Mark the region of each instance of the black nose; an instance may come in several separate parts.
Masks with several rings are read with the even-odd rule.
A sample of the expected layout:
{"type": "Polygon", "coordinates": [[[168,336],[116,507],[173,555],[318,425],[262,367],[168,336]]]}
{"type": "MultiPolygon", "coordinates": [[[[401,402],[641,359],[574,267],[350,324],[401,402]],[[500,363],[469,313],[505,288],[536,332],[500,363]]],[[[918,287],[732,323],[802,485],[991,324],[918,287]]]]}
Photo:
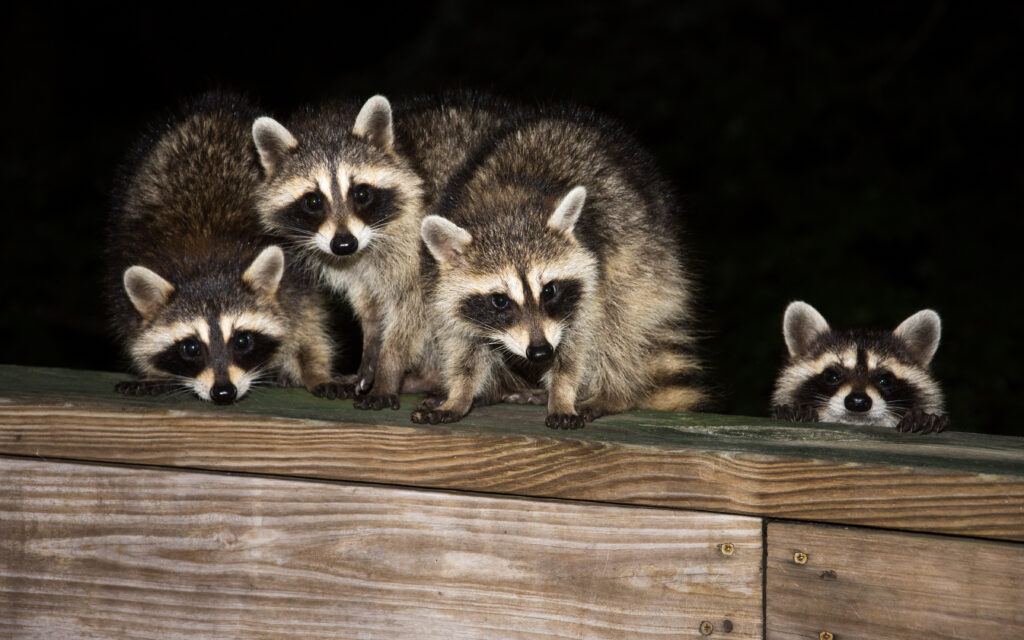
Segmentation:
{"type": "Polygon", "coordinates": [[[358,240],[351,234],[347,233],[345,234],[338,234],[334,236],[331,242],[331,249],[334,254],[340,256],[353,254],[358,248],[358,240]]]}
{"type": "Polygon", "coordinates": [[[235,400],[237,393],[236,387],[232,384],[228,383],[218,383],[211,388],[210,395],[212,401],[216,404],[230,404],[235,400]]]}
{"type": "Polygon", "coordinates": [[[871,408],[872,404],[871,398],[866,393],[860,392],[854,392],[846,396],[844,403],[846,408],[851,411],[858,412],[863,412],[867,411],[871,408]]]}
{"type": "Polygon", "coordinates": [[[545,342],[539,345],[529,345],[526,350],[526,355],[529,360],[533,362],[543,362],[551,358],[553,354],[553,349],[550,344],[545,341],[545,342]]]}

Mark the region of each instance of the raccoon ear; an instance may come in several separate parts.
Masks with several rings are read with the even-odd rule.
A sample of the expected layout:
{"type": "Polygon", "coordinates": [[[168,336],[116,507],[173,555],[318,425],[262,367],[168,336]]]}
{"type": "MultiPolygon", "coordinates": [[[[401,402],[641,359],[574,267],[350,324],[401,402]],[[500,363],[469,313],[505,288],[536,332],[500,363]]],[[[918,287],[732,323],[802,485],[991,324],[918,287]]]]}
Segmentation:
{"type": "Polygon", "coordinates": [[[445,218],[435,215],[426,216],[421,225],[421,235],[428,249],[438,262],[444,264],[450,264],[460,256],[472,240],[472,236],[465,230],[445,218]]]}
{"type": "Polygon", "coordinates": [[[143,266],[136,265],[128,268],[123,275],[123,281],[124,287],[133,305],[145,320],[151,320],[163,309],[174,290],[173,285],[153,271],[143,266]]]}
{"type": "Polygon", "coordinates": [[[255,259],[243,274],[243,281],[256,293],[271,299],[276,293],[284,272],[284,254],[280,247],[272,245],[266,247],[255,259]]]}
{"type": "Polygon", "coordinates": [[[548,221],[548,227],[553,230],[567,235],[571,235],[585,202],[587,193],[584,186],[576,186],[565,195],[548,221]]]}
{"type": "Polygon", "coordinates": [[[364,138],[386,151],[391,151],[394,144],[392,110],[389,102],[383,95],[375,95],[364,104],[357,117],[352,131],[354,135],[364,138]]]}
{"type": "Polygon", "coordinates": [[[906,344],[914,360],[922,366],[927,366],[934,356],[939,345],[941,334],[941,321],[939,316],[934,310],[926,309],[914,314],[902,322],[894,331],[894,335],[906,344]]]}
{"type": "Polygon", "coordinates": [[[268,177],[274,174],[281,164],[284,158],[298,146],[298,142],[292,134],[282,125],[272,118],[264,116],[256,119],[252,127],[252,135],[262,164],[268,177]]]}
{"type": "Polygon", "coordinates": [[[829,326],[824,317],[810,305],[801,301],[795,301],[788,305],[784,313],[783,328],[783,334],[790,356],[797,357],[804,355],[816,338],[830,330],[829,326]]]}

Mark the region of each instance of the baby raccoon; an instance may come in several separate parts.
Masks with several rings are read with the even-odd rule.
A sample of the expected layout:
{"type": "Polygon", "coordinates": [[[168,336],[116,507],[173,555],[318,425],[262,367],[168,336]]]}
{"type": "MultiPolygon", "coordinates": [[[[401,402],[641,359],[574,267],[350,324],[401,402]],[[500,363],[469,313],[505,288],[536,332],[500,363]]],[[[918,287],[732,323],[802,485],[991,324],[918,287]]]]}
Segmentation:
{"type": "Polygon", "coordinates": [[[290,123],[288,128],[269,117],[256,119],[251,130],[267,176],[260,205],[263,223],[270,231],[289,237],[299,259],[331,289],[345,294],[360,320],[364,341],[360,368],[347,392],[358,395],[354,406],[366,409],[399,408],[398,393],[432,389],[437,375],[434,349],[427,347],[433,339],[433,320],[424,302],[422,290],[420,224],[425,211],[434,207],[440,188],[478,139],[501,119],[498,103],[468,94],[451,102],[419,100],[393,113],[388,99],[376,95],[363,105],[339,103],[311,111],[290,123]]]}
{"type": "Polygon", "coordinates": [[[112,327],[142,379],[118,383],[117,391],[131,395],[150,395],[187,388],[203,399],[225,405],[242,397],[255,384],[272,375],[279,384],[301,384],[318,396],[336,397],[341,386],[330,378],[333,346],[325,330],[326,320],[321,297],[303,275],[286,265],[283,252],[261,229],[255,208],[261,170],[248,132],[255,110],[233,95],[210,94],[194,102],[144,138],[120,175],[108,232],[108,293],[112,314],[112,327]]]}
{"type": "Polygon", "coordinates": [[[898,431],[927,433],[943,431],[948,425],[948,417],[943,414],[943,401],[940,388],[929,372],[929,365],[939,345],[941,326],[939,315],[931,310],[922,310],[907,318],[892,332],[847,331],[839,332],[831,329],[822,315],[805,302],[790,303],[785,312],[782,329],[790,358],[780,373],[773,397],[773,413],[776,418],[803,421],[817,421],[893,427],[898,431]]]}
{"type": "Polygon", "coordinates": [[[551,108],[510,123],[484,144],[455,176],[441,199],[439,214],[424,218],[421,235],[437,265],[427,280],[438,332],[447,397],[429,400],[411,415],[418,423],[456,422],[475,404],[493,402],[538,384],[547,389],[548,427],[577,429],[597,417],[637,407],[671,410],[693,410],[706,396],[695,382],[700,372],[690,331],[692,286],[683,266],[674,219],[678,212],[670,189],[647,154],[617,126],[583,110],[551,108]]]}

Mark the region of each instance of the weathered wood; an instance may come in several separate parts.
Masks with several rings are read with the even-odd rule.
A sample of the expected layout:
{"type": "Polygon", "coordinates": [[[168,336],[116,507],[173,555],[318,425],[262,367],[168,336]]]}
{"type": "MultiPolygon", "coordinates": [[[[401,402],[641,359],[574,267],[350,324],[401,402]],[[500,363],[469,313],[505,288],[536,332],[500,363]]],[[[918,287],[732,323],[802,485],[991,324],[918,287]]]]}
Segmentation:
{"type": "Polygon", "coordinates": [[[212,473],[9,459],[0,459],[0,637],[28,638],[388,638],[698,638],[701,621],[732,628],[729,638],[762,638],[762,527],[759,519],[680,511],[509,498],[212,473]],[[719,548],[726,541],[734,546],[729,556],[719,548]]]}
{"type": "Polygon", "coordinates": [[[1024,540],[1024,439],[954,432],[925,437],[876,428],[793,425],[762,419],[696,414],[637,412],[603,418],[580,431],[558,432],[543,427],[543,408],[505,405],[478,409],[456,426],[419,426],[407,421],[412,398],[403,398],[403,411],[364,412],[353,409],[350,402],[316,400],[303,390],[259,389],[240,404],[222,409],[187,397],[124,399],[110,392],[117,375],[0,366],[0,453],[82,460],[107,461],[298,476],[543,497],[581,499],[876,526],[974,536],[1024,540]]]}
{"type": "Polygon", "coordinates": [[[772,522],[767,527],[766,637],[770,640],[802,640],[818,638],[822,631],[830,632],[838,640],[890,638],[905,640],[964,640],[1024,638],[1024,545],[823,525],[772,522]],[[798,553],[806,554],[805,564],[799,564],[793,557],[798,553]]]}

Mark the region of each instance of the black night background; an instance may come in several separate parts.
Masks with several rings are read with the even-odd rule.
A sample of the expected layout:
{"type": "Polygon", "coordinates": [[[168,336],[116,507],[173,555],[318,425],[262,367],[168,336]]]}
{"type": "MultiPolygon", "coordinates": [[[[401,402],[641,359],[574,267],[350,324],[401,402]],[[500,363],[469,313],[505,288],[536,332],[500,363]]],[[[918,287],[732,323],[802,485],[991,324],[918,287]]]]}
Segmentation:
{"type": "Polygon", "coordinates": [[[1024,152],[1021,136],[1024,5],[955,2],[853,3],[711,2],[559,3],[531,6],[451,0],[403,7],[389,3],[271,3],[270,8],[140,3],[123,10],[34,5],[6,10],[2,42],[3,207],[0,362],[106,370],[124,367],[117,348],[108,335],[101,291],[103,232],[115,168],[151,116],[185,98],[217,86],[248,92],[275,116],[327,97],[401,96],[458,87],[487,89],[514,99],[579,101],[625,122],[652,151],[683,194],[687,246],[698,278],[704,350],[723,413],[767,416],[771,388],[784,354],[780,320],[787,302],[800,298],[817,307],[834,326],[892,328],[918,309],[933,307],[943,318],[943,339],[933,366],[946,394],[954,429],[1024,436],[1018,405],[1022,379],[1021,216],[1024,152]]]}

